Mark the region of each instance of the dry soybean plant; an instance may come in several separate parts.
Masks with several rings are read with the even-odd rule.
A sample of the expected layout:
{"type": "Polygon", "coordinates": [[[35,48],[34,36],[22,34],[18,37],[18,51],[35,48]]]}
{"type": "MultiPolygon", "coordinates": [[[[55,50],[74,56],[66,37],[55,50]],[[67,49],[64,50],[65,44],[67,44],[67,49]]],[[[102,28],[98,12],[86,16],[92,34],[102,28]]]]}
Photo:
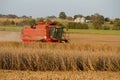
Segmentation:
{"type": "Polygon", "coordinates": [[[40,42],[35,43],[31,43],[13,42],[0,42],[0,69],[15,70],[23,70],[42,71],[86,71],[90,70],[97,71],[120,71],[120,47],[114,47],[104,44],[93,44],[75,43],[38,43],[40,42]]]}

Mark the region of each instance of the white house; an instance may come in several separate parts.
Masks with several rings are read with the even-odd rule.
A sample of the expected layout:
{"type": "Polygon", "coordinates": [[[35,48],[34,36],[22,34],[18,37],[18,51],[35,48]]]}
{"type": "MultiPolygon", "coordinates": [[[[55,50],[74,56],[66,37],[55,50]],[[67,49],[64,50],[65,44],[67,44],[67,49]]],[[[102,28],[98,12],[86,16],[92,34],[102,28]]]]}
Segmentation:
{"type": "Polygon", "coordinates": [[[77,17],[74,21],[75,22],[79,22],[83,23],[87,21],[86,20],[84,17],[80,18],[81,17],[77,17]]]}

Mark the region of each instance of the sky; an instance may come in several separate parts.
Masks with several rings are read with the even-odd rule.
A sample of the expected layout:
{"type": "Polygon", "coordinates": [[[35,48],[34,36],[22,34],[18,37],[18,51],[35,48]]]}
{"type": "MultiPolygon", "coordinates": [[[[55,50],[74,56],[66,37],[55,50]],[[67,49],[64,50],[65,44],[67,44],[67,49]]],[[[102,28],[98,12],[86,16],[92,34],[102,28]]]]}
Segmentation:
{"type": "Polygon", "coordinates": [[[104,16],[104,17],[115,18],[120,18],[120,0],[0,0],[0,14],[15,14],[19,16],[24,16],[22,15],[30,16],[35,17],[33,18],[40,17],[54,16],[58,17],[60,12],[65,12],[67,16],[72,16],[72,17],[77,14],[81,14],[85,16],[89,15],[93,15],[94,13],[98,13],[104,16]]]}

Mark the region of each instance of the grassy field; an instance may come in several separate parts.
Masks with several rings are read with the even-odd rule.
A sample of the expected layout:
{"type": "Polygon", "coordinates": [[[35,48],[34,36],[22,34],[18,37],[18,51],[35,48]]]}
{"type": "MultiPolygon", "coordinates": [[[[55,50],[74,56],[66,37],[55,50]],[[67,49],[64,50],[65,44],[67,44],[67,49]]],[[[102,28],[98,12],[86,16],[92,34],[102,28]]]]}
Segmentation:
{"type": "Polygon", "coordinates": [[[105,34],[109,35],[113,34],[114,35],[120,35],[120,30],[101,30],[89,29],[69,29],[68,32],[73,33],[86,34],[103,34],[107,35],[105,34]]]}
{"type": "Polygon", "coordinates": [[[9,26],[0,26],[0,31],[11,31],[20,32],[21,31],[23,27],[21,26],[15,26],[11,25],[9,26]]]}
{"type": "MultiPolygon", "coordinates": [[[[64,30],[67,32],[72,33],[87,34],[107,34],[112,35],[110,34],[116,35],[120,35],[120,30],[102,30],[88,29],[69,29],[68,31],[64,30]]],[[[15,31],[19,32],[24,28],[21,26],[0,26],[0,31],[15,31]]]]}

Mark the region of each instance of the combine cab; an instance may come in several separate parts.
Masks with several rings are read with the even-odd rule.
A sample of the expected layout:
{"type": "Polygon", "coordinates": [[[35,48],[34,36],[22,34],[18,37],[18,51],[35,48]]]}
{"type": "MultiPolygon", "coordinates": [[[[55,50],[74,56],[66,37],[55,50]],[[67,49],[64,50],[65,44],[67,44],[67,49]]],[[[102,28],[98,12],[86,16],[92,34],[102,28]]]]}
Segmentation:
{"type": "Polygon", "coordinates": [[[64,28],[65,27],[57,26],[54,24],[39,23],[39,24],[35,26],[33,25],[30,27],[25,27],[22,31],[22,41],[25,42],[33,42],[37,41],[38,43],[38,41],[45,42],[66,42],[67,44],[68,40],[67,38],[66,40],[66,35],[63,30],[64,28]]]}

